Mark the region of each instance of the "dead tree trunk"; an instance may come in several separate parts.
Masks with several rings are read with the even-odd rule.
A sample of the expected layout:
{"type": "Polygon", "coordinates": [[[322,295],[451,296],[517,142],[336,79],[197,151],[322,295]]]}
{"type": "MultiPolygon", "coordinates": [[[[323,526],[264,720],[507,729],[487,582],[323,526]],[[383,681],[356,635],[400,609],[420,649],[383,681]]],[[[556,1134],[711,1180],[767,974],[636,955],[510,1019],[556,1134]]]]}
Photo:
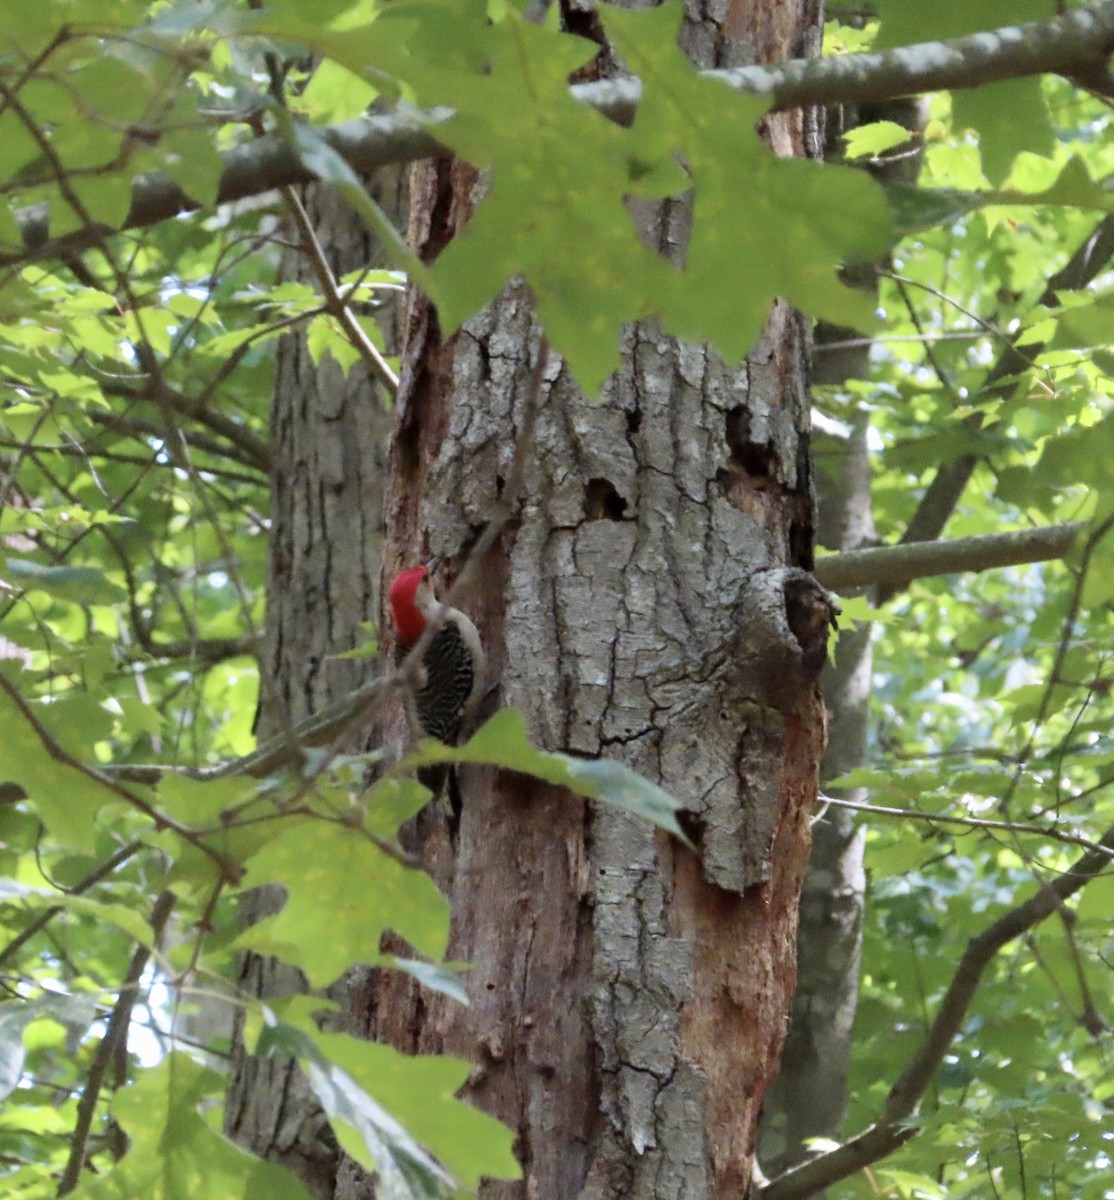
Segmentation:
{"type": "MultiPolygon", "coordinates": [[[[794,984],[797,910],[825,727],[817,683],[829,611],[808,576],[813,520],[808,454],[807,335],[795,313],[778,303],[759,342],[739,369],[728,369],[706,349],[678,344],[648,325],[631,330],[624,344],[626,366],[595,403],[580,395],[558,360],[546,371],[519,509],[470,592],[453,600],[477,619],[503,703],[520,709],[537,744],[575,754],[617,757],[684,800],[697,855],[633,818],[517,776],[478,770],[464,773],[464,811],[454,836],[432,805],[417,819],[413,842],[454,906],[451,956],[472,962],[467,1010],[396,977],[379,977],[352,1001],[357,1027],[408,1050],[456,1053],[475,1063],[465,1094],[515,1128],[526,1182],[485,1186],[485,1197],[741,1197],[750,1183],[758,1114],[777,1061],[794,984]]],[[[510,479],[540,335],[525,291],[514,288],[447,342],[426,302],[414,298],[408,316],[388,508],[387,574],[435,553],[461,563],[510,479]]],[[[802,4],[755,5],[743,42],[730,45],[712,25],[687,24],[684,37],[703,66],[792,56],[811,26],[802,4]]],[[[432,258],[466,220],[478,180],[468,168],[442,160],[419,168],[410,231],[417,251],[432,258]]],[[[683,245],[688,212],[673,203],[644,218],[645,233],[661,246],[683,245]]],[[[803,153],[806,127],[799,114],[771,121],[768,134],[779,153],[803,153]]]]}

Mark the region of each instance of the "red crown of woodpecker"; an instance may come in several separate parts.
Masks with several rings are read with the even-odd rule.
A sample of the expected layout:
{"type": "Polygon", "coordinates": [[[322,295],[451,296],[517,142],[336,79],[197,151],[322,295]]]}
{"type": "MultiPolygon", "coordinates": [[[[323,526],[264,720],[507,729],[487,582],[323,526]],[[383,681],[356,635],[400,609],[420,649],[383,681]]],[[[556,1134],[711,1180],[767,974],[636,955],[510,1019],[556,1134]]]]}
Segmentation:
{"type": "Polygon", "coordinates": [[[392,582],[389,594],[389,598],[394,624],[400,640],[404,645],[410,645],[419,639],[426,625],[426,618],[415,603],[415,595],[420,584],[428,578],[429,572],[427,566],[419,566],[403,570],[392,582]]]}

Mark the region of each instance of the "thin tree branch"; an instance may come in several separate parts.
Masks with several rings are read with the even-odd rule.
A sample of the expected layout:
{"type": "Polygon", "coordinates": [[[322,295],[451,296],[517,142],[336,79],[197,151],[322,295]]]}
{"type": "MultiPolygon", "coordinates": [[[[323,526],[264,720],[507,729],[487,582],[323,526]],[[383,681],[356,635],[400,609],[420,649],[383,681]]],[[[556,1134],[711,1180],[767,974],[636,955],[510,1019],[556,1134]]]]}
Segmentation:
{"type": "Polygon", "coordinates": [[[815,576],[826,587],[841,590],[881,585],[902,586],[917,578],[966,572],[975,572],[1064,558],[1075,545],[1087,523],[1074,522],[1034,529],[935,541],[903,543],[820,556],[816,561],[815,576]]]}
{"type": "MultiPolygon", "coordinates": [[[[138,839],[122,847],[77,883],[65,890],[67,895],[81,895],[106,878],[138,851],[142,844],[138,839]]],[[[0,951],[0,967],[6,966],[22,947],[45,927],[55,916],[64,911],[65,905],[56,905],[44,910],[0,951]]]]}
{"type": "MultiPolygon", "coordinates": [[[[145,456],[114,451],[78,442],[52,444],[36,443],[36,448],[43,453],[55,454],[65,457],[79,458],[85,461],[95,459],[135,466],[176,467],[170,459],[162,462],[150,455],[145,456]]],[[[266,486],[266,480],[261,476],[229,470],[207,463],[202,469],[205,473],[231,482],[244,483],[257,487],[266,486]]],[[[0,449],[22,450],[29,445],[27,441],[0,437],[0,449]]]]}
{"type": "Polygon", "coordinates": [[[398,377],[368,336],[342,295],[311,221],[294,187],[282,188],[283,199],[301,236],[302,246],[321,287],[327,311],[340,323],[347,338],[363,359],[371,375],[379,380],[393,401],[398,391],[398,377]]]}
{"type": "Polygon", "coordinates": [[[999,950],[1059,910],[1062,904],[1110,865],[1110,855],[1114,848],[1114,828],[1109,828],[1095,848],[1082,855],[1070,869],[1046,883],[969,942],[933,1022],[907,1068],[893,1085],[877,1122],[842,1145],[780,1175],[756,1193],[764,1200],[803,1200],[888,1155],[916,1135],[916,1127],[909,1122],[964,1020],[985,970],[999,950]]]}
{"type": "MultiPolygon", "coordinates": [[[[794,60],[776,68],[752,67],[704,72],[740,92],[770,97],[772,110],[890,99],[928,91],[977,87],[989,82],[1047,73],[1061,73],[1088,87],[1110,88],[1105,59],[1114,51],[1114,2],[1075,8],[1050,20],[1005,27],[943,42],[922,43],[879,53],[852,54],[824,59],[794,60]]],[[[323,130],[326,140],[359,174],[368,175],[380,168],[446,152],[436,136],[437,127],[453,117],[452,109],[440,108],[426,112],[367,117],[323,130]]],[[[293,145],[272,134],[225,152],[216,203],[224,203],[315,180],[293,145]]],[[[125,228],[149,225],[201,207],[167,176],[152,171],[136,178],[125,228]]],[[[54,256],[92,244],[108,231],[104,226],[51,240],[45,208],[20,213],[24,251],[0,256],[0,265],[12,265],[35,257],[54,256]]],[[[630,122],[641,98],[641,83],[635,78],[574,85],[571,93],[614,121],[630,122]]]]}
{"type": "Polygon", "coordinates": [[[246,756],[212,767],[194,768],[157,764],[134,764],[106,765],[100,769],[111,779],[153,786],[168,775],[181,775],[202,781],[241,775],[263,778],[283,768],[297,765],[303,761],[305,749],[330,744],[352,724],[364,718],[392,690],[398,687],[398,681],[389,675],[374,680],[352,691],[338,701],[292,725],[290,729],[275,736],[246,756]]]}
{"type": "MultiPolygon", "coordinates": [[[[57,1197],[64,1197],[76,1188],[85,1162],[88,1142],[96,1107],[106,1074],[115,1054],[125,1042],[139,983],[152,953],[150,947],[139,945],[136,949],[123,980],[117,1001],[108,1020],[105,1034],[93,1058],[77,1108],[77,1117],[69,1155],[57,1192],[57,1197]]],[[[150,918],[154,943],[158,942],[172,911],[175,898],[171,891],[163,891],[156,900],[150,918]]]]}
{"type": "MultiPolygon", "coordinates": [[[[98,383],[104,393],[135,402],[149,402],[166,405],[175,414],[194,420],[224,438],[241,452],[234,456],[241,462],[268,474],[271,467],[271,454],[269,446],[245,425],[207,407],[204,399],[197,401],[148,375],[141,380],[140,387],[131,387],[117,380],[103,380],[98,383]]],[[[218,443],[208,442],[204,445],[195,433],[189,436],[195,444],[214,453],[224,453],[218,443]]]]}
{"type": "Polygon", "coordinates": [[[1018,822],[1003,821],[882,806],[841,799],[824,795],[819,800],[826,806],[840,807],[874,815],[923,821],[929,824],[945,824],[958,825],[978,830],[999,830],[1037,836],[1088,849],[1099,851],[1114,861],[1114,850],[1105,849],[1100,844],[1080,834],[1063,831],[1054,825],[1042,826],[1018,822]]]}

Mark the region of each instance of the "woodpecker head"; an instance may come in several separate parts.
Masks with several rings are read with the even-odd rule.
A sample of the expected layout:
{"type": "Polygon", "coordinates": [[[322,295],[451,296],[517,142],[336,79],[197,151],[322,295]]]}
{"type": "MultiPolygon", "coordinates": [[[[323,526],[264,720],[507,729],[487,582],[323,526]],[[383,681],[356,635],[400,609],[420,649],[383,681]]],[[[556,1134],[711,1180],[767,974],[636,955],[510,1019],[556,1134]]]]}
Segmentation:
{"type": "Polygon", "coordinates": [[[393,581],[390,588],[389,597],[393,620],[400,643],[406,647],[417,642],[424,630],[429,616],[437,609],[437,601],[430,582],[430,568],[424,565],[403,570],[393,581]]]}

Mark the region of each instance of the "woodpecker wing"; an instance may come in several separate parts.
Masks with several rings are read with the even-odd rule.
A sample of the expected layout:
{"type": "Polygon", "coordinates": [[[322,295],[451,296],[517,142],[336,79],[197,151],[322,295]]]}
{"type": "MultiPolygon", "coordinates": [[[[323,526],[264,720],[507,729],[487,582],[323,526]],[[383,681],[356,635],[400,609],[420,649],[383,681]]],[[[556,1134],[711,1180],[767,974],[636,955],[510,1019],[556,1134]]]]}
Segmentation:
{"type": "Polygon", "coordinates": [[[473,693],[476,681],[472,654],[456,622],[447,621],[436,633],[423,657],[424,685],[414,698],[414,707],[420,728],[426,735],[451,745],[455,743],[460,731],[464,710],[473,693]]]}

